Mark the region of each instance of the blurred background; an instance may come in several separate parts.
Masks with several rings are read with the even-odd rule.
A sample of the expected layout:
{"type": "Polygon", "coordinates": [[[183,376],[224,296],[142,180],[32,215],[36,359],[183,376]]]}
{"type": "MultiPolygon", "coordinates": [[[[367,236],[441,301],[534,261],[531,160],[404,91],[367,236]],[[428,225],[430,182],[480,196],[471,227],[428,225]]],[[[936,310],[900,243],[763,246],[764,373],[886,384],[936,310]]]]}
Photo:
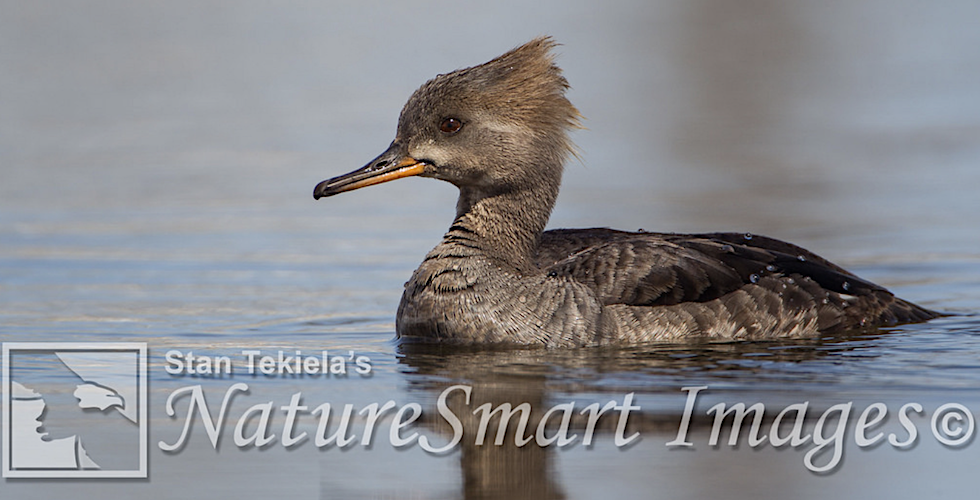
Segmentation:
{"type": "MultiPolygon", "coordinates": [[[[550,227],[607,227],[681,232],[744,231],[790,240],[928,307],[968,314],[980,307],[980,4],[970,1],[834,1],[718,0],[486,2],[272,2],[266,1],[68,2],[0,0],[0,340],[145,340],[157,355],[170,347],[221,354],[250,346],[355,349],[376,359],[376,377],[348,384],[339,397],[362,402],[422,396],[406,393],[410,373],[424,372],[391,342],[401,285],[452,221],[457,191],[447,184],[417,177],[315,202],[311,190],[321,180],[361,167],[392,141],[399,110],[414,89],[436,74],[484,62],[538,35],[552,35],[560,44],[558,62],[572,86],[568,96],[585,117],[585,129],[573,133],[581,158],[569,162],[550,227]]],[[[672,497],[754,492],[760,483],[801,499],[801,490],[886,492],[908,499],[937,485],[920,475],[925,461],[946,472],[964,464],[947,450],[879,463],[880,454],[828,479],[807,473],[794,454],[784,483],[764,475],[784,459],[747,450],[685,454],[712,462],[670,475],[648,473],[676,462],[658,438],[646,440],[653,451],[614,449],[556,462],[546,489],[568,498],[592,498],[600,482],[588,480],[601,462],[621,480],[620,497],[650,498],[651,485],[667,484],[672,497]],[[714,482],[693,481],[698,467],[730,470],[714,482]]],[[[749,399],[769,389],[881,393],[882,387],[900,388],[889,396],[904,400],[952,387],[957,397],[977,398],[977,320],[970,316],[861,344],[869,363],[791,359],[775,366],[748,364],[723,376],[728,388],[749,399]],[[894,338],[912,348],[895,359],[894,338]]],[[[403,471],[404,456],[388,451],[345,455],[349,492],[338,497],[326,479],[292,483],[324,497],[454,498],[460,478],[453,459],[431,467],[425,456],[401,481],[418,483],[404,497],[394,482],[369,482],[374,467],[403,471]]],[[[679,386],[714,379],[717,351],[696,351],[689,375],[625,366],[560,374],[584,385],[562,386],[572,396],[621,389],[669,392],[672,412],[683,408],[679,386]]],[[[214,492],[261,491],[277,481],[238,477],[230,470],[196,479],[214,492]]],[[[199,473],[196,461],[157,457],[157,479],[199,473]]],[[[9,481],[0,488],[17,499],[56,492],[9,481]]],[[[174,383],[155,365],[159,395],[174,383]]],[[[297,456],[288,453],[281,468],[296,471],[297,456]]],[[[967,483],[951,480],[950,491],[965,491],[967,483]]],[[[840,356],[854,354],[848,339],[840,356]]],[[[751,356],[772,354],[761,346],[751,356]]]]}

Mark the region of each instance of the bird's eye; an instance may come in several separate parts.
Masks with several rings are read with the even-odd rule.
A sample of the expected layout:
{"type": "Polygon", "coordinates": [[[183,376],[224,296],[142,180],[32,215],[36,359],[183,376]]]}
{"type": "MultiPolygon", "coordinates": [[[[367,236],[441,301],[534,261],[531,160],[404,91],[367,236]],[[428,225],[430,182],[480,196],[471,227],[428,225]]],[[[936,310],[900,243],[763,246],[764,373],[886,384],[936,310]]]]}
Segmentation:
{"type": "Polygon", "coordinates": [[[439,127],[443,133],[451,135],[456,133],[462,128],[463,124],[461,121],[455,118],[445,118],[441,123],[439,127]]]}

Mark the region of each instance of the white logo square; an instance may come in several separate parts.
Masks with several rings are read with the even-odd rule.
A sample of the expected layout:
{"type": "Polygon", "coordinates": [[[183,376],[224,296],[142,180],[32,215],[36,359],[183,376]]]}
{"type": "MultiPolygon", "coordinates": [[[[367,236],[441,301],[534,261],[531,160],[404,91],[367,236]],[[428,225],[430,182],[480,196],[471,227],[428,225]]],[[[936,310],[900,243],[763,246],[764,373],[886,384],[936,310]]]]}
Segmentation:
{"type": "Polygon", "coordinates": [[[2,349],[2,440],[3,445],[2,476],[11,478],[147,478],[148,419],[147,414],[147,343],[57,342],[4,342],[2,349]]]}

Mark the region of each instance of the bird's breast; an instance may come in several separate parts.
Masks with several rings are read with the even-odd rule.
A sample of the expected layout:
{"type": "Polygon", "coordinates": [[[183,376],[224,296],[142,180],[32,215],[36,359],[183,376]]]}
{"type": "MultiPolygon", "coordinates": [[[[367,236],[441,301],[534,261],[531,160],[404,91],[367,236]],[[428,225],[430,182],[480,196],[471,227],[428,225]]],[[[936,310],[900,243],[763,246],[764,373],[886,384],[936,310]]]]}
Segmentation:
{"type": "Polygon", "coordinates": [[[418,337],[427,339],[465,343],[504,343],[558,345],[580,345],[591,343],[599,329],[601,305],[587,288],[576,282],[543,274],[523,275],[502,269],[487,259],[469,257],[464,259],[426,259],[406,284],[397,315],[397,329],[399,337],[418,337]]]}

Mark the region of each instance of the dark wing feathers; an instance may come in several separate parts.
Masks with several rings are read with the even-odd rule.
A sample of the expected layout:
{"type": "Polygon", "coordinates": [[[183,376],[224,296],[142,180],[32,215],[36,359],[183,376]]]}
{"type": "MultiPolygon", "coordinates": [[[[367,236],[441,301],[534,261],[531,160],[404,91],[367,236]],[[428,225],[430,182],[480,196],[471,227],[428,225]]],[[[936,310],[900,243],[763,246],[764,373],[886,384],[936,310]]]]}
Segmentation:
{"type": "Polygon", "coordinates": [[[770,238],[759,236],[746,239],[744,235],[729,233],[711,233],[694,235],[668,235],[667,240],[687,248],[712,255],[738,272],[748,282],[754,274],[758,278],[764,275],[779,274],[790,276],[796,275],[810,278],[826,290],[848,295],[863,295],[874,292],[886,291],[884,288],[860,278],[838,266],[808,251],[794,245],[770,238]],[[717,252],[719,243],[724,251],[717,252]]]}
{"type": "Polygon", "coordinates": [[[714,244],[715,249],[708,248],[713,244],[709,241],[702,242],[702,248],[689,248],[651,233],[628,233],[609,230],[589,229],[549,231],[543,234],[537,261],[539,266],[554,274],[574,279],[590,286],[604,304],[620,304],[644,306],[663,305],[711,300],[741,287],[747,278],[742,277],[739,270],[712,255],[721,253],[723,244],[714,244]]]}
{"type": "Polygon", "coordinates": [[[548,271],[589,285],[604,304],[651,305],[661,305],[710,300],[742,286],[743,281],[734,270],[716,259],[671,243],[640,237],[607,242],[589,247],[547,266],[548,271]]]}
{"type": "Polygon", "coordinates": [[[604,303],[644,306],[669,305],[685,302],[703,302],[716,299],[767,276],[779,275],[809,278],[825,291],[858,296],[876,292],[888,292],[881,287],[861,279],[811,252],[791,244],[770,238],[733,233],[713,233],[688,235],[649,233],[631,233],[604,229],[551,230],[543,234],[537,258],[538,266],[558,275],[569,277],[589,285],[604,303]]]}
{"type": "Polygon", "coordinates": [[[767,237],[733,233],[682,234],[631,233],[607,229],[550,230],[542,235],[535,263],[548,275],[577,281],[588,286],[605,306],[633,306],[645,310],[632,312],[634,320],[647,325],[653,331],[671,318],[675,319],[674,329],[698,332],[712,332],[716,320],[722,318],[735,327],[748,329],[773,328],[766,335],[797,335],[808,317],[815,318],[816,331],[829,332],[852,328],[929,320],[939,314],[898,298],[882,287],[861,279],[842,268],[800,247],[767,237]]]}
{"type": "Polygon", "coordinates": [[[818,283],[825,289],[845,294],[858,295],[878,291],[887,291],[882,287],[862,279],[829,261],[799,246],[779,240],[763,236],[748,235],[740,233],[707,233],[694,235],[666,235],[668,239],[673,238],[689,241],[708,239],[733,245],[738,253],[744,253],[747,249],[768,253],[771,257],[761,257],[756,260],[767,259],[767,263],[786,275],[796,274],[809,277],[818,283]]]}

